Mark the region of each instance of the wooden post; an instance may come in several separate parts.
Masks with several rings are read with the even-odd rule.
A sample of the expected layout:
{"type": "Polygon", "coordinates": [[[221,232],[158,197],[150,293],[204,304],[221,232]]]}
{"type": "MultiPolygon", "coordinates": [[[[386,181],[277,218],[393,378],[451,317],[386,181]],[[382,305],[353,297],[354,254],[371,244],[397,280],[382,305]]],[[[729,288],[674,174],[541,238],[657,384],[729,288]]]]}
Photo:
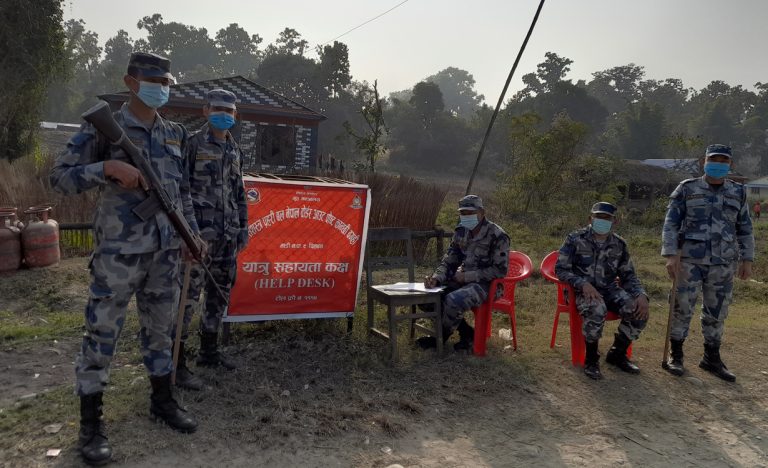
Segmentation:
{"type": "Polygon", "coordinates": [[[435,227],[436,239],[436,248],[437,262],[441,261],[444,255],[445,248],[444,247],[444,230],[440,227],[435,227]]]}

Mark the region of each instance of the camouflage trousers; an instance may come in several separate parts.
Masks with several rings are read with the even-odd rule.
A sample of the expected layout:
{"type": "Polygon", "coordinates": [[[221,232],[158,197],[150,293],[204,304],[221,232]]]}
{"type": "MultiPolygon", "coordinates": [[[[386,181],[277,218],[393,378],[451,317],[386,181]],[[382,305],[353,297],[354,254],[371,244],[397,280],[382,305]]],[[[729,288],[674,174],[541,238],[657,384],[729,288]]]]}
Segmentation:
{"type": "Polygon", "coordinates": [[[200,321],[200,328],[201,332],[217,333],[223,316],[229,304],[230,292],[235,280],[237,267],[236,263],[237,257],[236,240],[232,239],[222,238],[208,241],[208,253],[210,260],[209,268],[215,281],[226,297],[222,298],[199,264],[193,264],[190,276],[190,285],[187,297],[188,301],[185,308],[182,330],[182,341],[186,341],[189,333],[189,328],[195,308],[200,299],[201,292],[205,290],[205,302],[200,321]]]}
{"type": "Polygon", "coordinates": [[[637,340],[647,321],[633,319],[635,301],[625,290],[616,286],[604,291],[600,291],[603,298],[602,302],[587,301],[582,295],[577,293],[576,302],[579,312],[583,319],[583,331],[586,341],[593,342],[601,338],[608,311],[612,311],[621,317],[618,331],[631,341],[637,340]]]}
{"type": "Polygon", "coordinates": [[[172,371],[172,341],[170,336],[180,292],[179,271],[179,249],[139,254],[119,254],[104,252],[93,253],[90,265],[91,282],[89,299],[85,311],[85,333],[83,337],[81,350],[76,360],[76,393],[81,396],[103,391],[108,383],[110,365],[126,316],[127,305],[135,293],[140,326],[140,341],[144,364],[150,375],[155,376],[166,375],[172,371]]]}
{"type": "Polygon", "coordinates": [[[443,328],[452,332],[457,328],[464,316],[464,313],[474,307],[481,305],[488,298],[488,289],[477,283],[470,283],[453,290],[449,290],[443,298],[442,304],[443,310],[443,328]]]}
{"type": "Polygon", "coordinates": [[[724,328],[724,322],[728,315],[730,305],[732,301],[733,281],[736,264],[716,265],[695,264],[683,261],[681,265],[680,275],[677,286],[677,298],[671,325],[670,338],[676,340],[682,340],[687,337],[690,323],[700,290],[702,294],[702,306],[701,323],[705,344],[712,345],[719,345],[722,339],[724,328]]]}

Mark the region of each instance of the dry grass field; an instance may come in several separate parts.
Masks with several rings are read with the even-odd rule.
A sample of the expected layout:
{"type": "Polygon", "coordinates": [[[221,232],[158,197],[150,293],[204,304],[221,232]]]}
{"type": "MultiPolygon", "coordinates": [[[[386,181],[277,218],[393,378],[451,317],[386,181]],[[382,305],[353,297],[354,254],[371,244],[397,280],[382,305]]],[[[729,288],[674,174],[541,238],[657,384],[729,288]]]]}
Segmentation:
{"type": "MultiPolygon", "coordinates": [[[[535,274],[517,288],[519,349],[514,353],[496,331],[509,326],[504,316],[495,315],[488,356],[480,358],[448,351],[441,356],[415,349],[404,336],[400,362],[390,366],[386,343],[365,334],[365,295],[360,295],[353,334],[346,335],[346,321],[290,321],[237,325],[229,351],[241,364],[235,372],[198,371],[210,385],[201,392],[179,392],[181,401],[200,419],[200,431],[191,435],[181,435],[148,420],[149,386],[138,351],[135,313],[126,323],[106,396],[106,415],[116,466],[343,466],[384,467],[396,464],[406,467],[605,466],[768,466],[768,323],[765,318],[768,275],[768,223],[756,229],[759,256],[753,281],[737,283],[722,355],[739,380],[730,385],[697,368],[702,349],[699,322],[695,320],[686,346],[688,374],[675,379],[660,368],[669,286],[660,256],[658,233],[645,228],[625,228],[638,271],[652,298],[651,321],[633,350],[642,373],[637,376],[625,375],[603,364],[605,380],[593,383],[571,364],[566,318],[562,317],[556,349],[548,348],[554,312],[554,287],[535,274]]],[[[81,463],[77,453],[78,403],[73,393],[73,360],[78,347],[87,285],[86,258],[72,258],[48,269],[23,271],[0,278],[0,455],[0,466],[76,466],[81,463]],[[62,449],[60,456],[46,459],[47,449],[62,449]]],[[[528,252],[536,265],[547,252],[558,247],[562,238],[508,224],[514,249],[528,252]]],[[[616,322],[609,323],[600,349],[607,351],[616,322]]]]}

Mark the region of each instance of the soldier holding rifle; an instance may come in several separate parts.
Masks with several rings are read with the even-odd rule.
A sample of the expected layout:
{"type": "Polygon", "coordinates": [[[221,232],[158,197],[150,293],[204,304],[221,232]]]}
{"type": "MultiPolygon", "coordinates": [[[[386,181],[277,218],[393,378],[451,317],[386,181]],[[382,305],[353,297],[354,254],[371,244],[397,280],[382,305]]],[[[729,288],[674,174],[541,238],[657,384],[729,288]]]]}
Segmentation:
{"type": "Polygon", "coordinates": [[[70,140],[65,151],[57,159],[50,175],[51,185],[62,194],[74,194],[98,187],[100,198],[94,221],[95,248],[90,262],[91,280],[89,300],[85,312],[85,331],[81,350],[76,361],[76,393],[80,396],[81,419],[79,438],[84,461],[90,464],[108,463],[112,453],[103,423],[102,396],[108,382],[109,368],[125,318],[128,301],[135,293],[140,325],[141,354],[150,377],[152,389],[150,414],[178,431],[187,433],[196,431],[197,423],[174,399],[171,392],[172,354],[171,331],[180,294],[179,268],[183,238],[189,251],[200,257],[205,252],[205,243],[199,237],[192,207],[184,152],[188,134],[182,125],[163,119],[156,110],[167,102],[172,77],[169,59],[150,53],[133,53],[123,82],[131,93],[127,102],[107,120],[113,125],[97,129],[90,119],[70,140]],[[166,211],[153,210],[150,205],[159,200],[166,211]],[[145,171],[140,170],[141,162],[136,158],[143,158],[145,171]]]}

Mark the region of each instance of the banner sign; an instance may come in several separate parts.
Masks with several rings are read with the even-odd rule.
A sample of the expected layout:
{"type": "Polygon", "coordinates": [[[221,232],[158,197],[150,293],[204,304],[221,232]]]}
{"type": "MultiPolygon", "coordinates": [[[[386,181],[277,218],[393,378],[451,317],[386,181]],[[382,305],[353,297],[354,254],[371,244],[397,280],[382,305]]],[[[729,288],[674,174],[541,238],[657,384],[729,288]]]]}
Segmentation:
{"type": "Polygon", "coordinates": [[[238,255],[238,269],[229,307],[224,319],[229,322],[300,318],[344,317],[353,315],[359,288],[370,206],[370,190],[366,185],[265,179],[260,177],[245,176],[244,180],[248,209],[248,246],[238,255]]]}

